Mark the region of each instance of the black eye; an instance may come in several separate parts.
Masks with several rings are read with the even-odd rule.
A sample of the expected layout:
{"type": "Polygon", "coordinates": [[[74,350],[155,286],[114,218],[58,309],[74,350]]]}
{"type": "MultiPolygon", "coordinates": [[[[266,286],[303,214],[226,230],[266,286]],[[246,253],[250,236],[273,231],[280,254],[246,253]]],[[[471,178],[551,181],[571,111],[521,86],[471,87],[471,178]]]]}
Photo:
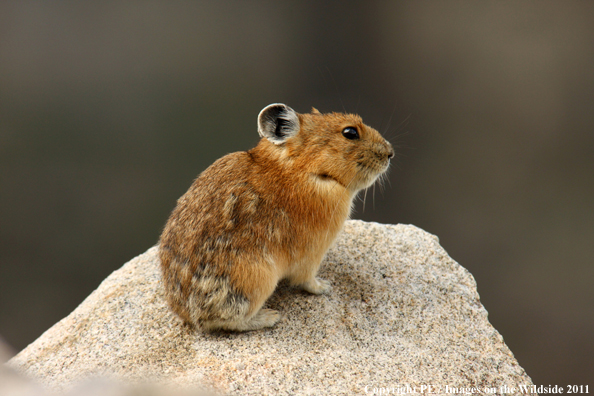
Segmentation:
{"type": "Polygon", "coordinates": [[[346,127],[342,132],[343,136],[348,139],[351,140],[359,139],[359,134],[356,128],[352,127],[346,127]]]}

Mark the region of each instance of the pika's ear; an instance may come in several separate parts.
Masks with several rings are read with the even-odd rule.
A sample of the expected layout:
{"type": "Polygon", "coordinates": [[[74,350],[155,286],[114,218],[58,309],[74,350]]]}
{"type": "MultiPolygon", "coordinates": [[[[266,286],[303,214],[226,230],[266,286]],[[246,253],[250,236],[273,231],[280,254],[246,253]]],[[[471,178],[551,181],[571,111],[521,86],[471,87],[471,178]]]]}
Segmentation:
{"type": "Polygon", "coordinates": [[[314,107],[312,107],[311,113],[315,115],[321,115],[321,113],[314,107]]]}
{"type": "Polygon", "coordinates": [[[273,143],[279,145],[283,143],[289,138],[298,133],[300,126],[298,115],[293,109],[283,104],[276,103],[266,106],[260,113],[258,117],[258,131],[260,136],[266,138],[273,143]]]}

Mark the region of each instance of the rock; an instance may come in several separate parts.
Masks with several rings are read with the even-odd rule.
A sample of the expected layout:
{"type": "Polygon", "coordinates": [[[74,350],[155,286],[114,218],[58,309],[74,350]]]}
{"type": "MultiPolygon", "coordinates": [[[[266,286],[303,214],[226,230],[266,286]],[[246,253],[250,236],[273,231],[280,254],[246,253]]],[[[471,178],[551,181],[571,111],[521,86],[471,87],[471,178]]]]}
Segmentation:
{"type": "Polygon", "coordinates": [[[374,394],[393,394],[406,385],[415,393],[429,393],[426,386],[433,386],[436,393],[445,393],[453,388],[495,388],[497,395],[502,393],[500,387],[531,386],[532,382],[486,317],[487,313],[480,301],[472,275],[448,256],[436,237],[410,225],[385,225],[348,220],[335,246],[329,251],[319,275],[332,282],[334,291],[329,296],[314,296],[281,284],[266,306],[282,311],[286,318],[273,329],[246,333],[207,334],[187,328],[168,308],[164,299],[156,246],[135,258],[113,273],[70,315],[52,327],[8,363],[11,367],[36,379],[53,390],[60,390],[92,376],[106,376],[134,383],[148,380],[185,387],[210,386],[223,393],[242,395],[374,394]]]}

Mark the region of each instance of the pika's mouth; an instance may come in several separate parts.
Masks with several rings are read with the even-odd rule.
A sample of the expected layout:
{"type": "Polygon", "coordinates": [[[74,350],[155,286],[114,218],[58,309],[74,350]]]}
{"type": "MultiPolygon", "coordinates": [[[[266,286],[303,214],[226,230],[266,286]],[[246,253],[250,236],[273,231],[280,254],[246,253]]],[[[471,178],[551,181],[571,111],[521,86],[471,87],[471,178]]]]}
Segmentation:
{"type": "Polygon", "coordinates": [[[358,165],[364,173],[365,172],[375,175],[379,175],[383,173],[388,169],[390,164],[390,160],[389,159],[385,161],[384,160],[381,164],[379,161],[375,162],[367,163],[361,162],[357,162],[358,165]]]}
{"type": "Polygon", "coordinates": [[[375,183],[380,177],[383,174],[388,170],[390,163],[389,159],[385,161],[376,161],[369,163],[358,162],[359,170],[361,176],[360,181],[360,188],[365,188],[369,187],[375,183]]]}

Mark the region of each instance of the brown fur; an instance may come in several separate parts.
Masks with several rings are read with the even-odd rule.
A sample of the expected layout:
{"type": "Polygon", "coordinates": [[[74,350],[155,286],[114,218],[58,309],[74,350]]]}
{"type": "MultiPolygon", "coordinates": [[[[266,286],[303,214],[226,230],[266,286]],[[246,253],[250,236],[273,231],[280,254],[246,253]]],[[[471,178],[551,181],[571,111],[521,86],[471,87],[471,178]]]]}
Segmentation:
{"type": "Polygon", "coordinates": [[[299,130],[280,144],[263,137],[256,147],[246,152],[237,152],[225,156],[206,169],[179,200],[166,225],[160,239],[160,257],[166,293],[170,307],[189,324],[202,326],[206,330],[223,329],[241,331],[273,326],[281,318],[278,312],[261,308],[282,278],[315,294],[329,292],[329,283],[315,278],[322,259],[350,214],[353,200],[358,191],[369,186],[386,170],[393,152],[391,145],[375,130],[365,125],[357,115],[335,113],[323,114],[312,108],[312,114],[298,114],[299,130]],[[345,127],[356,127],[361,135],[359,140],[348,140],[341,134],[345,127]]]}

